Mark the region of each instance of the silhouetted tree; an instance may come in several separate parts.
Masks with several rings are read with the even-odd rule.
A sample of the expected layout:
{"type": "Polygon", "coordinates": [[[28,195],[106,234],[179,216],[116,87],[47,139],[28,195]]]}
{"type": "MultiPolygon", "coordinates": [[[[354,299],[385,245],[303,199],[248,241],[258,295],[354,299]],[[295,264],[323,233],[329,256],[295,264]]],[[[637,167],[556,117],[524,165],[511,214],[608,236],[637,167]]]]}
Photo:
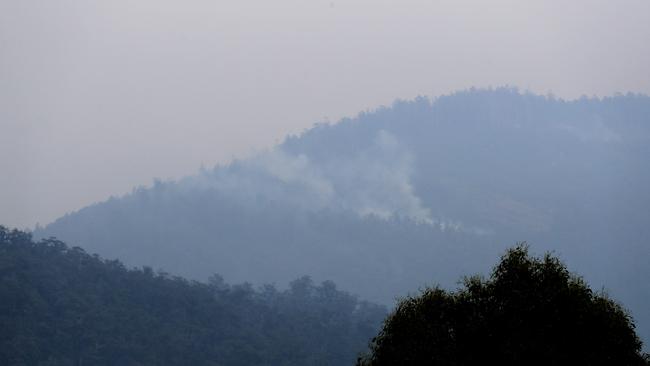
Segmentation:
{"type": "Polygon", "coordinates": [[[387,318],[381,331],[372,341],[371,353],[359,359],[357,365],[479,365],[643,365],[648,363],[647,355],[641,355],[641,342],[635,333],[632,319],[622,307],[603,293],[594,293],[581,278],[571,274],[563,263],[548,253],[542,258],[530,257],[526,244],[520,244],[506,253],[487,280],[477,276],[464,279],[464,287],[456,292],[448,292],[438,288],[425,289],[419,296],[402,299],[392,314],[387,318]]]}

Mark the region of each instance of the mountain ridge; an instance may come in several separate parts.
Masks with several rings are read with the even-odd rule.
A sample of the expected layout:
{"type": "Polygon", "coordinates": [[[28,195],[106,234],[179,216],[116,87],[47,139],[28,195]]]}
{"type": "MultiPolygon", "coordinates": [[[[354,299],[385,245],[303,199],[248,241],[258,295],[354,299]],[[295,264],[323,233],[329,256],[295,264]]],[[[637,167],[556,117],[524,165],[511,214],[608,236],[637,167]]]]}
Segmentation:
{"type": "Polygon", "coordinates": [[[526,239],[539,251],[554,250],[594,284],[606,287],[631,308],[644,338],[650,337],[650,315],[643,312],[650,304],[650,288],[639,279],[650,275],[643,259],[649,256],[650,223],[647,160],[650,153],[650,97],[634,94],[566,101],[505,88],[492,90],[469,90],[430,100],[423,98],[404,101],[331,124],[319,124],[252,158],[237,160],[177,181],[160,182],[66,216],[35,232],[36,236],[55,236],[101,254],[122,259],[129,264],[150,265],[195,278],[204,278],[215,266],[222,269],[227,280],[284,283],[306,272],[320,280],[331,279],[347,290],[386,304],[432,280],[450,288],[461,275],[486,271],[491,260],[509,245],[526,239]],[[141,250],[156,248],[155,254],[142,255],[141,250]]]}

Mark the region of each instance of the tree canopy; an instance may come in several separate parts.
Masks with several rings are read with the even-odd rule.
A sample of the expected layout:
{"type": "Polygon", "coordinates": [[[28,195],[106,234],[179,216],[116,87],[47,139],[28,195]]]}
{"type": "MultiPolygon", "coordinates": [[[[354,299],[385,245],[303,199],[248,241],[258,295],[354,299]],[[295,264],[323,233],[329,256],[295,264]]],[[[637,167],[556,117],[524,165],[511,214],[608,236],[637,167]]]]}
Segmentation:
{"type": "Polygon", "coordinates": [[[268,285],[256,290],[250,285],[228,285],[220,276],[214,275],[208,283],[193,282],[148,268],[128,269],[118,261],[105,260],[53,239],[34,242],[26,232],[7,230],[0,225],[0,365],[310,365],[336,365],[353,364],[358,354],[366,349],[368,340],[376,331],[386,312],[384,307],[361,301],[348,293],[338,290],[332,281],[315,284],[307,277],[298,278],[284,291],[268,285]]]}
{"type": "Polygon", "coordinates": [[[370,353],[357,361],[359,366],[398,365],[468,365],[474,364],[527,365],[648,365],[648,355],[641,355],[641,342],[635,333],[633,320],[624,308],[602,292],[594,292],[580,277],[573,275],[559,259],[548,253],[541,258],[530,256],[526,244],[520,244],[506,252],[487,279],[477,276],[464,279],[462,288],[455,292],[448,292],[438,287],[426,288],[420,295],[402,299],[372,342],[370,353]]]}

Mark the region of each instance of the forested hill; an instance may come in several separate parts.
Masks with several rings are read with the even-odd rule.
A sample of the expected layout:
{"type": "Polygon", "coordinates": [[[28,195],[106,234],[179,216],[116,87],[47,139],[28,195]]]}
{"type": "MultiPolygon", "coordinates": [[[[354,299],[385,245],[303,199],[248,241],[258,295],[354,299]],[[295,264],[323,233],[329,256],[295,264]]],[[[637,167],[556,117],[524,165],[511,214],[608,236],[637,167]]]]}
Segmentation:
{"type": "Polygon", "coordinates": [[[275,282],[282,285],[305,273],[318,280],[334,280],[341,288],[371,300],[391,304],[395,296],[407,294],[432,281],[453,289],[459,276],[486,271],[502,250],[518,241],[528,241],[536,251],[553,251],[597,288],[604,287],[629,307],[647,344],[650,337],[650,269],[646,262],[650,255],[650,168],[650,97],[632,94],[569,101],[506,89],[469,90],[430,100],[426,98],[404,101],[331,124],[319,124],[270,150],[175,181],[161,181],[66,215],[34,233],[37,237],[54,236],[102,256],[121,259],[128,265],[147,265],[197,279],[206,279],[216,268],[228,281],[275,282]]]}
{"type": "Polygon", "coordinates": [[[364,351],[386,313],[385,308],[361,301],[338,289],[329,281],[316,286],[306,277],[294,281],[288,290],[280,291],[269,285],[255,291],[250,285],[228,285],[216,275],[206,284],[154,272],[149,268],[129,270],[117,260],[105,260],[53,239],[34,242],[29,234],[10,230],[0,228],[0,365],[323,365],[352,365],[360,351],[364,351]]]}

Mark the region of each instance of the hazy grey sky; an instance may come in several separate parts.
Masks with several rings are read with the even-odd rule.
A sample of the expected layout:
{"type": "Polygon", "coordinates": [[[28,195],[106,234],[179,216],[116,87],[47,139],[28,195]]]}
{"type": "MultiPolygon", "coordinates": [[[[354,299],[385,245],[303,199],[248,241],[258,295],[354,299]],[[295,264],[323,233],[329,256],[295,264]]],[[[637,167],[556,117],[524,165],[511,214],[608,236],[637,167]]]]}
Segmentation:
{"type": "Polygon", "coordinates": [[[195,172],[201,164],[209,166],[273,145],[289,133],[296,133],[323,119],[334,120],[402,98],[439,95],[463,88],[509,85],[568,98],[628,91],[650,93],[650,0],[528,1],[392,1],[248,0],[232,1],[200,0],[56,0],[0,0],[0,224],[22,227],[44,224],[67,212],[151,182],[152,177],[175,178],[195,172]]]}

